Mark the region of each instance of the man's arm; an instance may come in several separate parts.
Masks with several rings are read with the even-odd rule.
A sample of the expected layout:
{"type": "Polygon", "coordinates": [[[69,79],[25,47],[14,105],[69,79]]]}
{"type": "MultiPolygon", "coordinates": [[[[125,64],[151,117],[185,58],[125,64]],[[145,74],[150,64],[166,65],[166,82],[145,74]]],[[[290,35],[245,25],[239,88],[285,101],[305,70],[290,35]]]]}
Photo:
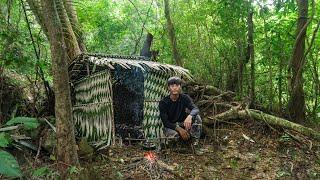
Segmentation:
{"type": "Polygon", "coordinates": [[[186,103],[186,107],[191,111],[190,114],[192,117],[196,117],[194,116],[198,115],[199,111],[198,107],[194,104],[190,96],[185,94],[186,103]]]}
{"type": "Polygon", "coordinates": [[[166,105],[163,101],[160,101],[159,103],[160,117],[165,127],[175,130],[176,126],[174,123],[172,123],[169,121],[167,112],[166,105]]]}
{"type": "Polygon", "coordinates": [[[195,105],[192,100],[188,95],[184,94],[184,105],[191,111],[189,115],[188,115],[184,121],[184,126],[187,131],[189,131],[191,128],[192,123],[192,119],[199,113],[199,110],[195,105]]]}

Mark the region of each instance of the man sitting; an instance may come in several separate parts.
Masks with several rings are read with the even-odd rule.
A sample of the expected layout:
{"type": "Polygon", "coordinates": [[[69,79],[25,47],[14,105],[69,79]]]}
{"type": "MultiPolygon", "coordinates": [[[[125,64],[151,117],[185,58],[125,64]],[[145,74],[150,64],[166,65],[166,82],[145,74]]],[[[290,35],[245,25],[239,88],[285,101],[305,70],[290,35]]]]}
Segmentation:
{"type": "Polygon", "coordinates": [[[181,93],[181,86],[182,80],[178,77],[170,77],[167,82],[168,87],[170,94],[162,99],[159,103],[160,116],[162,121],[164,125],[164,133],[166,137],[181,137],[185,141],[189,140],[190,136],[196,138],[195,144],[197,144],[199,137],[200,139],[202,123],[200,116],[198,115],[199,109],[195,105],[190,97],[190,96],[181,93]],[[187,113],[187,108],[190,113],[187,113]]]}

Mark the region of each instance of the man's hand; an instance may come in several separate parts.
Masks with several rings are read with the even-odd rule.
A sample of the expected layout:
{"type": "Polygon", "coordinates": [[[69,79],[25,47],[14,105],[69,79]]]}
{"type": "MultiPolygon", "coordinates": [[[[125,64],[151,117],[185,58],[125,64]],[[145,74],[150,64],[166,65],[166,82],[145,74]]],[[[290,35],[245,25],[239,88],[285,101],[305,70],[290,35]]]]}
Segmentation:
{"type": "Polygon", "coordinates": [[[176,130],[182,138],[184,140],[188,140],[190,137],[189,133],[184,129],[180,127],[177,127],[176,130]]]}
{"type": "Polygon", "coordinates": [[[184,126],[187,131],[189,131],[191,128],[192,120],[192,116],[190,115],[188,115],[186,119],[184,121],[184,126]]]}

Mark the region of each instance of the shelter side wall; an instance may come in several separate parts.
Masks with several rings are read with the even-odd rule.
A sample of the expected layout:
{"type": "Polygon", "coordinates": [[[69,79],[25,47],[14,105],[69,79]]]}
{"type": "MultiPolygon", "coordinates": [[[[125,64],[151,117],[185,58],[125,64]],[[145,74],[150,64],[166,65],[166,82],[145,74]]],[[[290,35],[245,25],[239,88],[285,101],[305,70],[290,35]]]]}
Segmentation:
{"type": "Polygon", "coordinates": [[[167,84],[166,84],[168,77],[169,79],[169,74],[166,73],[161,71],[151,71],[149,72],[144,74],[144,117],[142,125],[144,133],[145,138],[150,139],[155,138],[159,138],[164,137],[163,132],[163,124],[160,118],[159,106],[159,102],[163,97],[168,95],[167,84]]]}
{"type": "Polygon", "coordinates": [[[75,102],[73,108],[73,115],[76,127],[81,136],[86,137],[91,140],[100,140],[102,139],[107,141],[107,145],[111,145],[114,140],[114,118],[112,94],[112,89],[111,76],[109,70],[104,70],[104,71],[88,76],[74,83],[75,98],[75,102]]]}

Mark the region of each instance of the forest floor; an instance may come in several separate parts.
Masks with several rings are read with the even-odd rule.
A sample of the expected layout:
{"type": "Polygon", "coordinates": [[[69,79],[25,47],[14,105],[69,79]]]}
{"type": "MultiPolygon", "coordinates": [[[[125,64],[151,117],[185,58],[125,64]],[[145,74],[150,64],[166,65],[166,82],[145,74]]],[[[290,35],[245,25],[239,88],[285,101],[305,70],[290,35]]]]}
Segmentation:
{"type": "Polygon", "coordinates": [[[202,139],[198,155],[192,153],[192,150],[187,151],[183,151],[184,147],[167,148],[160,151],[154,151],[156,158],[175,169],[171,172],[152,164],[153,162],[147,160],[141,161],[136,161],[140,157],[144,157],[147,151],[138,146],[131,145],[111,148],[103,151],[101,156],[90,162],[85,163],[84,167],[93,168],[95,173],[92,177],[101,177],[101,179],[175,179],[179,178],[186,179],[320,179],[320,144],[309,140],[299,134],[286,133],[280,129],[271,129],[262,123],[253,122],[248,120],[247,122],[237,122],[217,126],[215,133],[215,138],[210,138],[206,137],[202,139]]]}
{"type": "MultiPolygon", "coordinates": [[[[176,145],[152,151],[155,155],[155,160],[149,160],[145,157],[154,158],[147,151],[143,149],[139,143],[128,145],[128,142],[124,142],[122,146],[109,147],[105,149],[86,155],[79,154],[81,166],[81,171],[71,168],[68,173],[76,173],[79,179],[177,179],[304,179],[320,179],[320,142],[311,139],[295,132],[269,126],[262,122],[249,120],[235,120],[231,122],[225,122],[217,124],[210,134],[212,134],[201,139],[200,145],[195,155],[189,145],[176,145]]],[[[43,155],[36,156],[34,152],[12,150],[12,153],[18,160],[24,175],[28,179],[56,179],[60,177],[55,169],[55,162],[51,156],[43,155]]]]}

